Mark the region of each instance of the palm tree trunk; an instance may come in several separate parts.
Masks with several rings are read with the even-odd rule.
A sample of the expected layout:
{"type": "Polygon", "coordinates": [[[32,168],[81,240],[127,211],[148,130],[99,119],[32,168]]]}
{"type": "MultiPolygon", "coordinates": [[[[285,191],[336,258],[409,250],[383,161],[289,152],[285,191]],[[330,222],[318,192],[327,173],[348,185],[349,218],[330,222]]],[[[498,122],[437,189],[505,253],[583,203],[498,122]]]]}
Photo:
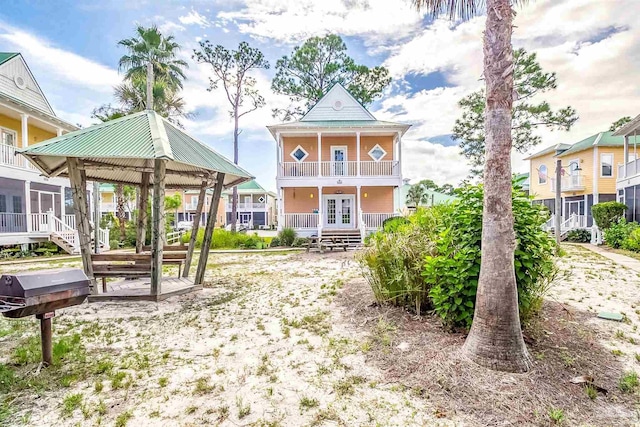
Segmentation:
{"type": "MultiPolygon", "coordinates": [[[[238,197],[237,187],[233,187],[232,198],[231,226],[231,231],[236,232],[237,217],[238,197]]],[[[234,116],[234,162],[237,166],[239,159],[238,138],[239,116],[238,118],[237,103],[234,116]]]]}
{"type": "Polygon", "coordinates": [[[484,39],[484,75],[486,83],[486,160],[484,172],[484,195],[481,267],[473,323],[462,352],[477,364],[493,369],[512,372],[525,372],[531,368],[531,361],[522,336],[520,324],[514,262],[515,239],[512,200],[510,155],[512,146],[511,131],[513,95],[513,55],[511,41],[513,12],[509,0],[487,0],[487,18],[484,39]]]}
{"type": "Polygon", "coordinates": [[[117,215],[120,231],[120,240],[123,241],[126,239],[126,230],[125,225],[126,217],[125,208],[124,191],[124,187],[121,183],[115,186],[116,193],[117,215]]]}

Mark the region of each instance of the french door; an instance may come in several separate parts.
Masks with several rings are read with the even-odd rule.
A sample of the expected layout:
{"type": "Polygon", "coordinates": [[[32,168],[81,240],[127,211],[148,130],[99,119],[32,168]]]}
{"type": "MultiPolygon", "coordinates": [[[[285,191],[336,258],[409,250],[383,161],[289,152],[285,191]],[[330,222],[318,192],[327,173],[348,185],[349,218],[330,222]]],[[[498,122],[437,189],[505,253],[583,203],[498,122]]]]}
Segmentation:
{"type": "Polygon", "coordinates": [[[355,208],[355,195],[326,195],[324,198],[324,222],[323,226],[326,228],[334,228],[347,229],[355,227],[355,220],[354,216],[355,208]]]}

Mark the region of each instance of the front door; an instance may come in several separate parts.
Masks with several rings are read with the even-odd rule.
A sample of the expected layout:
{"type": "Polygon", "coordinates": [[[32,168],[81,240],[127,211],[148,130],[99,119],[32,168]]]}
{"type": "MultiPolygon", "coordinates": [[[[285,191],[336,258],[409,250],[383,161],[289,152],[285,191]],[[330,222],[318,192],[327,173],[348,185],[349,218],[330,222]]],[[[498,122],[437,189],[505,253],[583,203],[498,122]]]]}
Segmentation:
{"type": "Polygon", "coordinates": [[[338,228],[343,229],[350,228],[354,228],[355,224],[354,213],[355,197],[352,195],[329,195],[324,197],[324,228],[338,228]]]}
{"type": "Polygon", "coordinates": [[[347,175],[347,146],[331,146],[331,175],[340,176],[347,175]]]}
{"type": "Polygon", "coordinates": [[[239,213],[239,222],[240,224],[249,225],[251,221],[251,214],[249,213],[239,213]]]}

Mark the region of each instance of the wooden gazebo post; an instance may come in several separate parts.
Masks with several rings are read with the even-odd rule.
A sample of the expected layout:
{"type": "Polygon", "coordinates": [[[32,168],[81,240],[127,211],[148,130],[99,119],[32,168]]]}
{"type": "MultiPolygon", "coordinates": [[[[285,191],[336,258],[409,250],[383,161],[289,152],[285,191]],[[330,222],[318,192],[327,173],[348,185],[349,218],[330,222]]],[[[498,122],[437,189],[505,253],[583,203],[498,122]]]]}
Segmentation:
{"type": "Polygon", "coordinates": [[[200,191],[197,205],[196,214],[193,220],[193,224],[191,232],[191,235],[184,267],[182,274],[183,278],[188,278],[191,264],[196,242],[199,229],[202,211],[206,197],[206,192],[208,184],[208,181],[203,181],[200,191]]]}
{"type": "MultiPolygon", "coordinates": [[[[79,241],[84,272],[91,281],[91,294],[97,293],[97,289],[92,267],[91,258],[91,236],[89,220],[89,203],[87,195],[86,180],[86,176],[84,168],[84,163],[82,159],[68,157],[66,162],[71,185],[76,221],[76,226],[78,230],[79,241]]],[[[100,226],[96,223],[95,226],[100,226]]]]}
{"type": "Polygon", "coordinates": [[[198,286],[203,284],[204,277],[213,233],[216,220],[218,207],[224,183],[225,174],[220,172],[216,173],[216,183],[213,194],[206,225],[203,242],[194,281],[194,285],[198,286]]]}
{"type": "Polygon", "coordinates": [[[166,161],[162,159],[154,159],[154,180],[153,191],[152,220],[153,224],[152,228],[151,261],[151,295],[159,297],[161,293],[163,246],[165,239],[165,222],[166,222],[164,210],[165,200],[165,187],[166,161]]]}
{"type": "Polygon", "coordinates": [[[147,213],[149,197],[150,172],[142,172],[141,182],[139,194],[138,213],[138,222],[136,232],[136,253],[141,253],[144,245],[145,245],[147,224],[148,222],[147,213]]]}

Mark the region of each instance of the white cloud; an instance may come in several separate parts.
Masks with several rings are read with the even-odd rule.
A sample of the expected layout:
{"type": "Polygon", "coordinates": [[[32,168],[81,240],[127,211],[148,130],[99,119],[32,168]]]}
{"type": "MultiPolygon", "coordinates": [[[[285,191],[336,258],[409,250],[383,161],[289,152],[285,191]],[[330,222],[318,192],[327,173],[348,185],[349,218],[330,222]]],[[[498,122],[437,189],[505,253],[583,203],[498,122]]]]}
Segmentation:
{"type": "Polygon", "coordinates": [[[203,28],[210,26],[210,24],[207,18],[196,11],[192,9],[187,15],[181,16],[178,19],[182,24],[187,25],[197,25],[203,28]]]}
{"type": "Polygon", "coordinates": [[[244,0],[244,7],[238,10],[219,12],[217,16],[221,25],[234,23],[241,32],[256,38],[274,40],[286,43],[297,43],[309,37],[331,33],[338,33],[345,36],[363,36],[366,44],[374,49],[387,48],[387,46],[378,46],[384,41],[401,39],[408,36],[419,26],[422,16],[412,7],[410,2],[397,0],[244,0]]]}
{"type": "Polygon", "coordinates": [[[53,77],[58,81],[67,85],[84,87],[99,92],[112,92],[112,87],[122,81],[116,70],[71,52],[55,46],[48,41],[41,39],[34,35],[7,25],[0,22],[0,39],[13,49],[21,52],[30,66],[46,70],[48,76],[53,77]]]}
{"type": "Polygon", "coordinates": [[[158,26],[158,28],[160,32],[166,35],[167,34],[172,34],[170,33],[185,31],[185,27],[176,23],[168,20],[158,26]]]}
{"type": "Polygon", "coordinates": [[[445,147],[439,144],[426,141],[422,141],[409,138],[403,138],[403,147],[402,158],[403,168],[402,172],[404,178],[409,178],[413,181],[418,181],[424,179],[431,179],[440,185],[447,183],[456,185],[469,175],[469,168],[460,154],[458,147],[445,147]]]}

